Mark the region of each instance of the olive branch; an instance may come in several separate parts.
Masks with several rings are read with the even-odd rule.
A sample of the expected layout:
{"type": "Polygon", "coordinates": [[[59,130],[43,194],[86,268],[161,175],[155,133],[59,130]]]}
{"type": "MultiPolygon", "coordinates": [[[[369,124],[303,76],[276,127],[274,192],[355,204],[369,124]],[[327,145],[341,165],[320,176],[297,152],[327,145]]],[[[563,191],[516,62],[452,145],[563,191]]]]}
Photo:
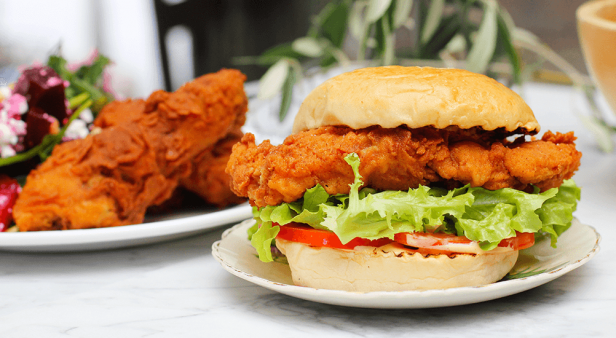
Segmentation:
{"type": "Polygon", "coordinates": [[[260,99],[271,99],[281,94],[279,117],[282,122],[286,116],[291,104],[294,84],[317,71],[325,71],[334,66],[348,66],[352,61],[347,54],[354,42],[356,53],[354,60],[379,65],[431,65],[439,67],[462,68],[506,81],[508,85],[521,84],[531,79],[534,72],[548,62],[554,65],[570,79],[575,89],[584,94],[592,115],[576,114],[594,135],[599,147],[606,152],[613,150],[612,133],[616,132],[616,127],[607,123],[595,99],[595,88],[591,81],[531,33],[516,26],[508,12],[495,0],[337,0],[329,3],[315,16],[306,35],[291,42],[276,45],[257,57],[240,57],[233,60],[238,64],[256,64],[269,67],[261,79],[257,96],[260,99]],[[521,56],[521,51],[527,51],[535,55],[538,60],[533,63],[525,63],[521,56]]]}

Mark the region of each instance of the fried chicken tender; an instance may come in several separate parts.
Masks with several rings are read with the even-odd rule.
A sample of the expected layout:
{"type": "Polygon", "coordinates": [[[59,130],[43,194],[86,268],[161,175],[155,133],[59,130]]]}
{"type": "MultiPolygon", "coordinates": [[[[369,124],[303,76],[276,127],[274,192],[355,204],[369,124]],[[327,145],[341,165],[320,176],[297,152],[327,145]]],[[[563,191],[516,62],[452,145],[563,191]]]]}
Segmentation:
{"type": "MultiPolygon", "coordinates": [[[[179,186],[191,191],[202,197],[204,201],[220,208],[233,204],[245,202],[245,198],[238,197],[230,190],[230,177],[225,171],[226,165],[230,155],[232,146],[240,140],[243,134],[240,129],[245,121],[245,114],[237,114],[236,119],[230,128],[231,130],[227,135],[215,144],[207,148],[195,156],[193,160],[188,163],[186,174],[180,180],[179,186]]],[[[98,115],[95,125],[102,128],[106,128],[117,125],[121,125],[137,121],[143,116],[146,106],[143,99],[123,102],[112,102],[98,115]]]]}
{"type": "Polygon", "coordinates": [[[454,129],[437,129],[429,127],[411,130],[404,128],[386,129],[379,127],[356,130],[344,127],[327,126],[290,135],[281,146],[273,146],[267,140],[257,147],[253,134],[247,134],[235,145],[226,170],[232,176],[232,190],[240,196],[249,197],[253,204],[260,207],[294,201],[302,197],[306,190],[318,184],[322,185],[329,194],[348,193],[354,177],[351,167],[343,160],[348,153],[357,153],[361,161],[359,171],[363,178],[364,185],[379,190],[405,190],[423,185],[444,185],[449,187],[469,184],[492,190],[509,187],[521,190],[529,189],[531,183],[543,190],[559,186],[564,179],[570,178],[580,165],[581,153],[576,150],[573,133],[562,134],[547,132],[541,140],[526,142],[519,140],[512,142],[496,137],[497,132],[473,133],[454,129]]]}
{"type": "Polygon", "coordinates": [[[84,139],[67,142],[55,147],[51,157],[30,174],[14,208],[14,218],[21,231],[86,228],[116,226],[142,222],[147,206],[159,204],[171,196],[181,179],[190,175],[191,163],[197,156],[244,123],[247,106],[247,99],[243,90],[244,75],[234,70],[222,70],[217,73],[205,75],[185,85],[172,94],[162,91],[155,92],[146,100],[131,100],[113,103],[105,107],[95,124],[101,131],[84,139]]]}
{"type": "Polygon", "coordinates": [[[233,204],[245,203],[246,199],[235,195],[230,189],[231,177],[225,171],[231,152],[233,145],[241,140],[243,133],[238,129],[232,132],[213,146],[208,148],[196,157],[192,163],[191,174],[185,177],[180,180],[180,185],[184,188],[193,192],[203,198],[203,200],[220,208],[233,204]]]}
{"type": "Polygon", "coordinates": [[[143,134],[117,125],[97,135],[65,143],[55,148],[51,157],[29,175],[25,186],[14,207],[15,220],[21,231],[54,230],[84,228],[107,227],[141,222],[148,205],[160,203],[168,198],[177,185],[177,179],[164,177],[157,165],[155,152],[149,148],[143,134]]]}

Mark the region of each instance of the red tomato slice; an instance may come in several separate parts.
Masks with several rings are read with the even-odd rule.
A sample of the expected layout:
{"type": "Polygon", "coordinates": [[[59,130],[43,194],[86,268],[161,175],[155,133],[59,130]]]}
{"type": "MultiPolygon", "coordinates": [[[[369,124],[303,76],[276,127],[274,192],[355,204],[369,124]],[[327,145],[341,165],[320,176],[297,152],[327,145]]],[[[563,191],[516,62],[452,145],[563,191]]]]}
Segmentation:
{"type": "Polygon", "coordinates": [[[302,243],[317,247],[326,247],[342,249],[353,249],[357,246],[371,246],[378,247],[394,242],[387,238],[372,240],[361,238],[355,238],[346,244],[342,244],[337,235],[331,231],[316,229],[310,227],[306,225],[302,225],[298,223],[290,223],[280,227],[280,230],[276,238],[302,243]]]}
{"type": "Polygon", "coordinates": [[[535,244],[535,238],[534,233],[521,233],[516,231],[516,237],[508,238],[501,241],[498,246],[501,247],[507,247],[511,248],[515,250],[520,250],[528,248],[535,244]]]}
{"type": "MultiPolygon", "coordinates": [[[[395,241],[404,245],[418,248],[423,252],[432,254],[443,253],[449,253],[464,252],[471,253],[474,251],[480,253],[477,242],[469,240],[467,237],[440,233],[426,233],[414,232],[412,233],[399,233],[394,236],[395,241]]],[[[510,248],[514,250],[521,250],[534,245],[534,233],[522,233],[516,232],[516,237],[508,238],[501,241],[497,247],[510,248]]]]}
{"type": "MultiPolygon", "coordinates": [[[[311,228],[309,226],[297,223],[290,223],[284,226],[280,226],[280,230],[276,238],[302,243],[316,247],[326,247],[351,250],[358,246],[370,246],[377,247],[389,244],[394,241],[407,246],[419,248],[416,252],[435,255],[441,254],[464,253],[469,253],[480,250],[477,243],[465,237],[439,233],[421,233],[417,232],[396,234],[393,241],[387,238],[372,240],[361,238],[355,238],[346,244],[342,244],[336,234],[330,231],[311,228]],[[470,247],[466,251],[464,246],[470,247]]],[[[517,233],[517,236],[503,240],[498,246],[510,248],[514,250],[519,250],[527,248],[534,244],[534,234],[530,233],[517,233]]]]}

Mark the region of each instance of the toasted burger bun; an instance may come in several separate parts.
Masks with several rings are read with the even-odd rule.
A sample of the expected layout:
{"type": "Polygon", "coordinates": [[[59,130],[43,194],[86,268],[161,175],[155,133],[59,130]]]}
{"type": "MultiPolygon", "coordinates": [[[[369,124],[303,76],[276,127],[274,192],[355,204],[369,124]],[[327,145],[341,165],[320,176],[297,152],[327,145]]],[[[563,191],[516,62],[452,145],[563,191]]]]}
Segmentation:
{"type": "Polygon", "coordinates": [[[518,251],[512,250],[506,252],[479,254],[431,255],[425,256],[405,250],[402,245],[391,244],[376,248],[368,247],[353,250],[337,249],[325,247],[314,247],[301,243],[277,239],[276,244],[280,251],[286,255],[292,274],[293,281],[296,285],[322,289],[331,289],[358,292],[424,290],[486,285],[502,279],[513,267],[518,257],[518,251]]]}
{"type": "Polygon", "coordinates": [[[357,129],[375,126],[394,128],[404,125],[413,128],[432,126],[440,129],[450,126],[457,126],[463,129],[478,127],[488,130],[503,128],[507,131],[531,134],[536,133],[541,129],[532,111],[519,95],[500,83],[486,76],[459,69],[442,69],[426,67],[412,67],[390,66],[358,69],[329,79],[310,93],[301,106],[293,126],[293,133],[325,126],[346,126],[357,129]]]}

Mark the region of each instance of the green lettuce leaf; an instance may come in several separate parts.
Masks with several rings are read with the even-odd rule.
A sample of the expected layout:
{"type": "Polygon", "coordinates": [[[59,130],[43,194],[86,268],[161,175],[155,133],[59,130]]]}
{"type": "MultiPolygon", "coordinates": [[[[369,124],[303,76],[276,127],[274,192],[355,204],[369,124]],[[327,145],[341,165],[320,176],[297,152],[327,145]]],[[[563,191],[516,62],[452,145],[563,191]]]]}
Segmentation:
{"type": "Polygon", "coordinates": [[[370,239],[393,238],[396,233],[433,231],[457,234],[479,242],[482,249],[490,250],[496,247],[503,239],[515,236],[516,232],[549,233],[554,247],[559,235],[569,227],[580,196],[580,190],[572,180],[565,181],[561,187],[539,193],[537,188],[532,194],[508,188],[492,191],[483,188],[466,186],[448,191],[444,189],[423,186],[405,191],[386,191],[378,192],[369,188],[360,189],[363,183],[359,170],[360,159],[356,154],[349,154],[344,159],[352,167],[355,178],[348,195],[329,195],[320,184],[307,190],[302,200],[252,210],[258,225],[252,230],[251,243],[257,250],[262,261],[272,261],[270,246],[280,227],[292,222],[304,223],[314,228],[329,230],[335,233],[344,244],[357,237],[370,239]]]}
{"type": "Polygon", "coordinates": [[[272,222],[259,222],[249,230],[251,245],[256,249],[260,259],[265,262],[269,262],[273,261],[271,250],[272,241],[274,240],[280,229],[279,226],[272,226],[272,222]]]}

